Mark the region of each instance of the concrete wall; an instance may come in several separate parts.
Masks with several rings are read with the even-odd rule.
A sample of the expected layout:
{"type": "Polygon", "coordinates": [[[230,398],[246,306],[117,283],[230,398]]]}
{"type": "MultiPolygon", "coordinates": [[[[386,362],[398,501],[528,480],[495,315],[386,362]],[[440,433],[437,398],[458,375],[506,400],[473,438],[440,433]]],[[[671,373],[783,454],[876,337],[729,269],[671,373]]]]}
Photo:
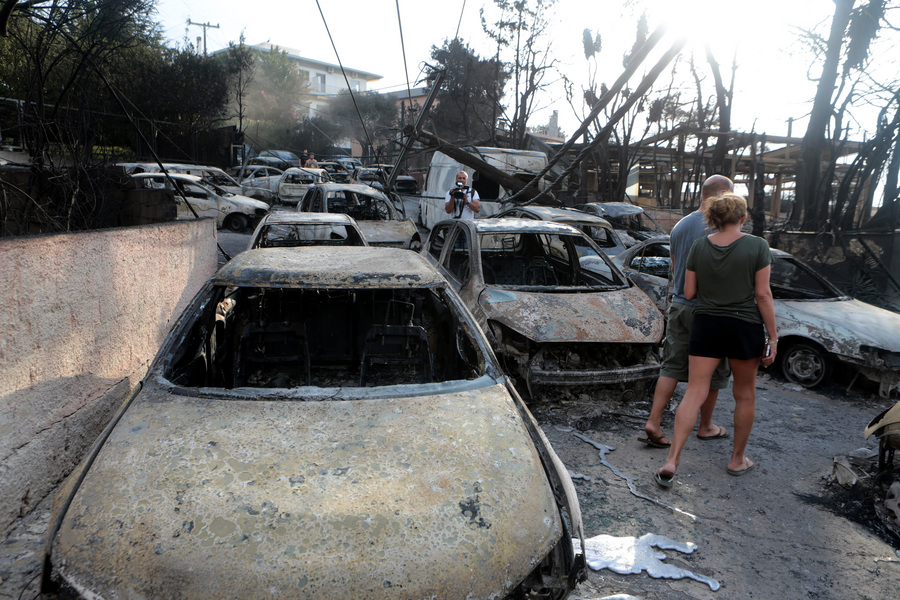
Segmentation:
{"type": "Polygon", "coordinates": [[[26,514],[77,464],[119,406],[142,377],[177,316],[217,267],[215,221],[207,219],[67,234],[0,239],[0,455],[0,531],[6,531],[17,516],[26,514]]]}

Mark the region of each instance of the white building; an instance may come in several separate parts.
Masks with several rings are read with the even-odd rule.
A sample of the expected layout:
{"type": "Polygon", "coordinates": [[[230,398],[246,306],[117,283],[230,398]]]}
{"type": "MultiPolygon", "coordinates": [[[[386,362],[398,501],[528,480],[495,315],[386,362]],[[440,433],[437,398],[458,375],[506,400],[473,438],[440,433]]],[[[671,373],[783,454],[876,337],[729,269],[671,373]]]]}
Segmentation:
{"type": "Polygon", "coordinates": [[[329,96],[333,96],[348,88],[347,80],[353,92],[365,92],[369,83],[383,78],[379,75],[346,67],[346,80],[339,65],[316,60],[300,56],[298,50],[268,43],[263,43],[249,46],[264,52],[275,50],[287,52],[288,56],[297,63],[299,71],[309,79],[311,99],[308,116],[315,116],[318,110],[327,105],[329,96]]]}

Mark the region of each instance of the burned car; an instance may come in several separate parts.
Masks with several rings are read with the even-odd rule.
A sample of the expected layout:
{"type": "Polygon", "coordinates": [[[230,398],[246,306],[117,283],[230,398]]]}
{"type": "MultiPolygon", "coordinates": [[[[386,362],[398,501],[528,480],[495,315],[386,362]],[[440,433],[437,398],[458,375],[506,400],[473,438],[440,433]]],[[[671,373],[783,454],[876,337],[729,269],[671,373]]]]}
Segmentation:
{"type": "MultiPolygon", "coordinates": [[[[423,252],[456,288],[485,331],[505,368],[519,380],[530,395],[536,386],[612,386],[656,379],[659,368],[657,349],[663,334],[664,318],[644,292],[632,285],[597,245],[574,227],[554,222],[506,218],[500,219],[450,220],[439,222],[431,232],[423,252]]],[[[630,397],[634,386],[624,385],[630,397]]]]}
{"type": "Polygon", "coordinates": [[[282,175],[283,171],[274,167],[259,165],[238,166],[228,170],[228,174],[236,179],[240,184],[245,195],[269,202],[277,199],[278,184],[282,175]]]}
{"type": "Polygon", "coordinates": [[[259,224],[251,237],[248,249],[263,248],[317,246],[368,246],[364,235],[355,220],[347,215],[336,213],[314,213],[278,212],[267,215],[259,224]]]}
{"type": "Polygon", "coordinates": [[[332,180],[328,171],[324,169],[314,168],[306,168],[292,167],[283,173],[277,185],[277,194],[281,203],[297,205],[301,200],[310,186],[319,183],[326,183],[332,180]]]}
{"type": "Polygon", "coordinates": [[[198,294],[175,325],[138,391],[129,399],[79,467],[61,487],[53,505],[42,585],[44,592],[86,598],[370,598],[566,598],[584,573],[583,534],[578,503],[571,479],[521,399],[501,371],[483,334],[445,279],[417,253],[388,248],[314,247],[248,250],[231,259],[198,294]]]}
{"type": "Polygon", "coordinates": [[[156,189],[167,190],[172,193],[176,206],[177,219],[208,218],[215,218],[218,228],[226,228],[235,232],[242,232],[251,228],[269,212],[270,206],[262,201],[231,193],[217,186],[203,181],[200,176],[174,173],[150,173],[144,172],[131,175],[132,182],[138,189],[156,189]]]}
{"type": "MultiPolygon", "coordinates": [[[[773,261],[770,278],[779,337],[776,362],[786,379],[804,387],[813,388],[827,381],[836,362],[851,366],[864,376],[880,385],[879,394],[887,398],[892,391],[900,391],[900,315],[847,296],[805,264],[783,251],[772,249],[773,261]]],[[[663,308],[668,296],[670,265],[668,238],[654,238],[631,248],[615,258],[625,272],[663,308]]]]}
{"type": "Polygon", "coordinates": [[[604,218],[618,231],[625,244],[630,247],[641,241],[660,236],[669,236],[667,232],[648,214],[639,206],[624,202],[593,202],[576,207],[578,210],[604,218]]]}
{"type": "Polygon", "coordinates": [[[498,218],[519,218],[551,221],[570,225],[583,232],[595,242],[609,256],[615,256],[626,249],[625,244],[610,223],[603,218],[573,209],[530,205],[506,209],[494,216],[498,218]]]}
{"type": "Polygon", "coordinates": [[[421,250],[421,238],[414,223],[407,217],[402,199],[394,193],[388,194],[367,185],[353,184],[324,183],[310,186],[297,208],[300,212],[314,212],[347,214],[356,220],[370,245],[410,249],[416,251],[421,250]]]}

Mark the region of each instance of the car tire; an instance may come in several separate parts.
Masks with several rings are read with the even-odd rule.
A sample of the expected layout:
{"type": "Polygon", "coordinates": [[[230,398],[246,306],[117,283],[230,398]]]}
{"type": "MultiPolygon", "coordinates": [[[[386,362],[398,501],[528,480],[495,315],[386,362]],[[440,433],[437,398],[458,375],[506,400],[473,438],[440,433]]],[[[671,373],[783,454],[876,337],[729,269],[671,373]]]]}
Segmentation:
{"type": "Polygon", "coordinates": [[[787,380],[805,388],[813,388],[828,380],[830,376],[832,367],[831,360],[828,354],[821,346],[812,343],[798,342],[787,346],[783,349],[778,347],[779,362],[781,370],[787,380]]]}
{"type": "Polygon", "coordinates": [[[224,222],[224,227],[235,233],[240,233],[249,229],[250,222],[248,218],[242,214],[234,213],[227,216],[224,222]]]}

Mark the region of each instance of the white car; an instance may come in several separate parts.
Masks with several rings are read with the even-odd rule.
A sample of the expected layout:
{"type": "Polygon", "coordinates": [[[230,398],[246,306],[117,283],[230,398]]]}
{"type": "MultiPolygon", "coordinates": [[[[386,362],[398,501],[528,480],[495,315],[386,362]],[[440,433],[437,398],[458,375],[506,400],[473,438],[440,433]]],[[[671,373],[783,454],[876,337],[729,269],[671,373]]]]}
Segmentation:
{"type": "MultiPolygon", "coordinates": [[[[834,362],[849,364],[867,378],[880,384],[880,395],[887,398],[893,390],[900,391],[900,315],[847,296],[809,267],[786,252],[772,248],[773,261],[770,279],[778,331],[777,362],[785,377],[792,382],[808,388],[820,385],[829,378],[834,362]]],[[[670,266],[669,238],[652,238],[629,249],[613,258],[631,279],[652,298],[664,313],[667,302],[670,266]]]]}
{"type": "MultiPolygon", "coordinates": [[[[162,167],[170,173],[198,176],[205,183],[216,186],[232,194],[244,195],[244,190],[239,182],[220,168],[202,165],[175,163],[162,163],[162,167]]],[[[154,162],[144,162],[140,163],[118,163],[117,166],[122,167],[128,175],[143,173],[158,173],[162,172],[160,165],[154,162]]]]}
{"type": "Polygon", "coordinates": [[[274,167],[261,165],[247,165],[234,167],[227,172],[240,183],[244,195],[265,201],[272,201],[277,198],[278,184],[283,174],[282,170],[274,167]]]}
{"type": "Polygon", "coordinates": [[[316,246],[367,246],[368,244],[362,231],[354,219],[343,213],[317,213],[273,212],[263,218],[252,235],[248,249],[261,248],[316,246]]]}
{"type": "Polygon", "coordinates": [[[330,182],[332,181],[330,174],[324,169],[292,167],[286,170],[282,175],[278,185],[278,196],[281,203],[297,205],[303,197],[311,185],[330,182]]]}
{"type": "Polygon", "coordinates": [[[206,183],[199,176],[171,173],[167,176],[163,173],[139,173],[131,176],[140,188],[155,189],[166,189],[173,192],[177,208],[177,219],[202,218],[216,218],[217,228],[226,228],[235,232],[244,232],[268,213],[270,206],[264,202],[243,196],[233,194],[217,186],[206,183]]]}

